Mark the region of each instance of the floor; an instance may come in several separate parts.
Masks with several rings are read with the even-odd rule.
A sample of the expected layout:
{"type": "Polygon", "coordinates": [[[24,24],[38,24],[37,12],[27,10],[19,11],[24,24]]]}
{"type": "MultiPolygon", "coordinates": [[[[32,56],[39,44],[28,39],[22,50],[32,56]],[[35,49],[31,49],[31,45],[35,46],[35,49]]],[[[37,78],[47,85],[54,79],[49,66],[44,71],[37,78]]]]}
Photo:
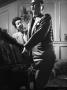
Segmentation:
{"type": "MultiPolygon", "coordinates": [[[[60,75],[54,78],[51,77],[48,82],[44,90],[67,90],[67,76],[65,75],[60,75]]],[[[23,90],[22,88],[21,90],[23,90]]]]}
{"type": "MultiPolygon", "coordinates": [[[[46,86],[46,89],[44,90],[52,90],[50,89],[56,90],[54,89],[59,90],[67,90],[67,75],[59,75],[56,77],[50,77],[50,78],[46,86]]],[[[6,84],[5,86],[0,86],[0,90],[6,90],[7,88],[6,84]]],[[[24,88],[23,86],[20,90],[24,90],[25,89],[21,89],[24,88]]]]}
{"type": "Polygon", "coordinates": [[[58,90],[67,90],[67,76],[65,75],[58,75],[57,77],[53,78],[52,78],[49,80],[47,85],[46,86],[47,90],[50,90],[52,88],[58,90]]]}

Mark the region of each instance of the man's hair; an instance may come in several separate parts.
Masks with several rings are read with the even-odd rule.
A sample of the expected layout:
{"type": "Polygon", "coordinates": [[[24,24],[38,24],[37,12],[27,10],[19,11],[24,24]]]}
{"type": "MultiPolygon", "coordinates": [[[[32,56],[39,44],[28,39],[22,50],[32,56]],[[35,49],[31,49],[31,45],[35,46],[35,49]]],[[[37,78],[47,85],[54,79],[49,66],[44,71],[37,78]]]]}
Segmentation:
{"type": "Polygon", "coordinates": [[[43,0],[31,0],[31,3],[36,3],[43,4],[44,3],[43,0]]]}
{"type": "Polygon", "coordinates": [[[20,17],[15,17],[14,19],[13,17],[12,24],[13,25],[14,25],[16,29],[16,24],[14,23],[18,20],[22,20],[21,19],[20,17]]]}

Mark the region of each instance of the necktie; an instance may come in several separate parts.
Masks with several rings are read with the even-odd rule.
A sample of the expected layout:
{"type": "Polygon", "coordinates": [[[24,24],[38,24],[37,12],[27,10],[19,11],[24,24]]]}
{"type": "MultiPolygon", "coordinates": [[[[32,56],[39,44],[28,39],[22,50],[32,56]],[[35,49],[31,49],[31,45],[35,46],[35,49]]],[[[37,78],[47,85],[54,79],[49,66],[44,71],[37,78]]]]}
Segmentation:
{"type": "Polygon", "coordinates": [[[31,33],[33,25],[35,21],[35,20],[36,19],[32,18],[31,26],[29,32],[29,39],[31,37],[31,33]]]}

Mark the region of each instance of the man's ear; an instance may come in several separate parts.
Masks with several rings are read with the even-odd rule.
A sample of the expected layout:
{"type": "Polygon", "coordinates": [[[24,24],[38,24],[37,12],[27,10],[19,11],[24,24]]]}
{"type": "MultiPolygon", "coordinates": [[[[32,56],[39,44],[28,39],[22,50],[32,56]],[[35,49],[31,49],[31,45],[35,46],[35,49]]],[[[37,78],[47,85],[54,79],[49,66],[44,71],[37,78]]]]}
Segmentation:
{"type": "Polygon", "coordinates": [[[42,4],[40,9],[41,9],[42,12],[44,8],[44,5],[42,4]]]}

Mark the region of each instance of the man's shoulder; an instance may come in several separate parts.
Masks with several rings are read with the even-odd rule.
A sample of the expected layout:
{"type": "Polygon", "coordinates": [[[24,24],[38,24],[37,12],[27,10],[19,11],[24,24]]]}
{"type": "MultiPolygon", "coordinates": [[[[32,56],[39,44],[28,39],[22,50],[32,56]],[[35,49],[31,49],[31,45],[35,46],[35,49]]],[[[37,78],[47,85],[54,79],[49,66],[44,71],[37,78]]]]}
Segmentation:
{"type": "Polygon", "coordinates": [[[44,22],[45,25],[45,22],[50,22],[51,20],[51,15],[47,13],[43,15],[40,21],[43,25],[44,22]]]}
{"type": "Polygon", "coordinates": [[[46,20],[47,19],[51,19],[51,15],[47,13],[43,15],[42,19],[46,20]]]}

